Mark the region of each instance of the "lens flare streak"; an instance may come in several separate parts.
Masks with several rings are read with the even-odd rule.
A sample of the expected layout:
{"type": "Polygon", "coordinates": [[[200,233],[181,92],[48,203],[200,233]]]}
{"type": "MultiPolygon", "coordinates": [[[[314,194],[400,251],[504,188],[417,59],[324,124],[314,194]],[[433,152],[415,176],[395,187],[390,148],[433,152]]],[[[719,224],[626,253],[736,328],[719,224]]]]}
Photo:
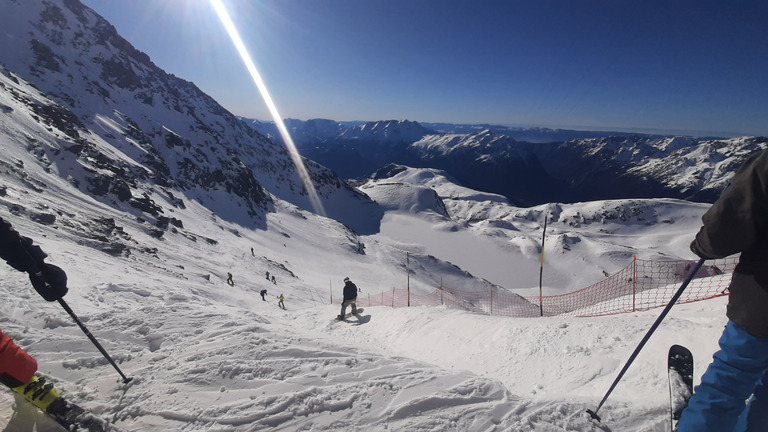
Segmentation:
{"type": "Polygon", "coordinates": [[[227,32],[259,91],[279,131],[294,165],[307,192],[314,212],[325,217],[325,211],[305,166],[268,90],[242,40],[236,27],[221,0],[209,0],[227,32]]]}

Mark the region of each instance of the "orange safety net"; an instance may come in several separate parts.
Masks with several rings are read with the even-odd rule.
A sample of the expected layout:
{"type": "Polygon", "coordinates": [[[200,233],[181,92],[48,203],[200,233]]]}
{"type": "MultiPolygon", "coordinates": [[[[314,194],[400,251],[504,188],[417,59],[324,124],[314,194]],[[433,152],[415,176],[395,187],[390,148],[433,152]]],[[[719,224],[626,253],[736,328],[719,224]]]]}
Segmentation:
{"type": "MultiPolygon", "coordinates": [[[[608,278],[580,290],[561,295],[538,297],[523,297],[498,286],[482,291],[465,291],[442,287],[429,294],[417,295],[402,289],[394,289],[377,294],[359,297],[357,301],[358,306],[387,306],[394,307],[443,305],[449,307],[479,313],[514,317],[565,316],[591,317],[646,310],[666,305],[696,265],[696,261],[655,261],[635,259],[631,264],[608,278]]],[[[701,267],[677,302],[686,303],[727,295],[732,274],[738,261],[738,256],[708,261],[701,267]]]]}

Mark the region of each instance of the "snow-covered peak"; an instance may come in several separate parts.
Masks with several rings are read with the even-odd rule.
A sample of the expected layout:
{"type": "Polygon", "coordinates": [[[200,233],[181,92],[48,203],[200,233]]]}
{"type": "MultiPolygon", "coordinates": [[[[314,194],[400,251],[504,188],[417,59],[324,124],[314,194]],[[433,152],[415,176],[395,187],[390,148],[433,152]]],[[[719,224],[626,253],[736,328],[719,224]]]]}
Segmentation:
{"type": "Polygon", "coordinates": [[[519,156],[521,148],[516,141],[504,135],[497,135],[487,129],[473,134],[460,134],[430,135],[426,136],[412,144],[412,149],[427,158],[442,157],[466,157],[468,153],[476,159],[483,159],[508,156],[512,154],[519,156]]]}
{"type": "Polygon", "coordinates": [[[460,199],[470,201],[488,201],[504,203],[508,203],[507,199],[501,195],[478,191],[461,185],[459,181],[453,178],[450,174],[443,170],[428,168],[415,168],[394,164],[390,164],[377,171],[371,178],[371,182],[375,183],[386,182],[395,182],[416,185],[432,189],[441,197],[453,200],[460,199]]]}
{"type": "Polygon", "coordinates": [[[386,143],[391,145],[400,144],[409,144],[432,132],[422,126],[417,122],[405,120],[390,120],[384,121],[370,122],[347,130],[338,137],[344,139],[348,139],[363,140],[380,143],[386,143]]]}

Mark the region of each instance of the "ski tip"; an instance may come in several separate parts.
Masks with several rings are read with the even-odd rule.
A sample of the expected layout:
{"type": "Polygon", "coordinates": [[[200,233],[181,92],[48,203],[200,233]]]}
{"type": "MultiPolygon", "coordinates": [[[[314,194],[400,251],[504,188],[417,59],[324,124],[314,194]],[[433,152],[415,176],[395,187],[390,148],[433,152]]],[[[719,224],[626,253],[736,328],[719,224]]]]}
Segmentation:
{"type": "Polygon", "coordinates": [[[586,411],[590,416],[593,419],[598,421],[599,423],[601,420],[601,419],[597,414],[597,413],[589,409],[586,410],[586,411]]]}

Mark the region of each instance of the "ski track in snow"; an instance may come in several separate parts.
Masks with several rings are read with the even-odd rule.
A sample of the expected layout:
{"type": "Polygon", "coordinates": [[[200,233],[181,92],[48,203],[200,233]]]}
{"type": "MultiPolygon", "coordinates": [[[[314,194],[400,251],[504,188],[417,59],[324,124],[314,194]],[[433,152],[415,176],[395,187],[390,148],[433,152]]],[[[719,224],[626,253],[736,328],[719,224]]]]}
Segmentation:
{"type": "MultiPolygon", "coordinates": [[[[251,297],[247,308],[213,303],[187,295],[187,301],[155,301],[127,311],[115,305],[136,295],[135,290],[98,287],[112,299],[101,306],[106,309],[88,319],[113,356],[136,379],[128,385],[118,383],[112,370],[74,326],[62,321],[53,326],[34,328],[38,321],[45,322],[43,315],[58,315],[49,303],[41,314],[36,296],[22,294],[29,288],[4,281],[2,286],[24,298],[9,315],[27,317],[29,328],[6,318],[3,329],[37,356],[43,371],[60,380],[58,387],[68,396],[127,430],[420,430],[512,430],[517,431],[622,430],[665,431],[666,379],[650,380],[654,397],[631,396],[646,379],[633,373],[603,409],[603,425],[593,423],[583,413],[593,407],[638,340],[621,336],[652,322],[653,313],[595,319],[517,319],[477,315],[441,308],[392,309],[384,307],[369,307],[360,321],[332,322],[335,305],[284,312],[251,297]]],[[[659,376],[662,372],[648,369],[650,364],[665,362],[641,354],[634,371],[659,376]]],[[[669,317],[677,328],[688,328],[687,318],[669,317]]],[[[696,318],[699,306],[684,305],[683,312],[696,318]]],[[[659,332],[662,341],[676,331],[674,327],[659,332]]],[[[37,416],[39,431],[48,423],[37,416]]]]}

